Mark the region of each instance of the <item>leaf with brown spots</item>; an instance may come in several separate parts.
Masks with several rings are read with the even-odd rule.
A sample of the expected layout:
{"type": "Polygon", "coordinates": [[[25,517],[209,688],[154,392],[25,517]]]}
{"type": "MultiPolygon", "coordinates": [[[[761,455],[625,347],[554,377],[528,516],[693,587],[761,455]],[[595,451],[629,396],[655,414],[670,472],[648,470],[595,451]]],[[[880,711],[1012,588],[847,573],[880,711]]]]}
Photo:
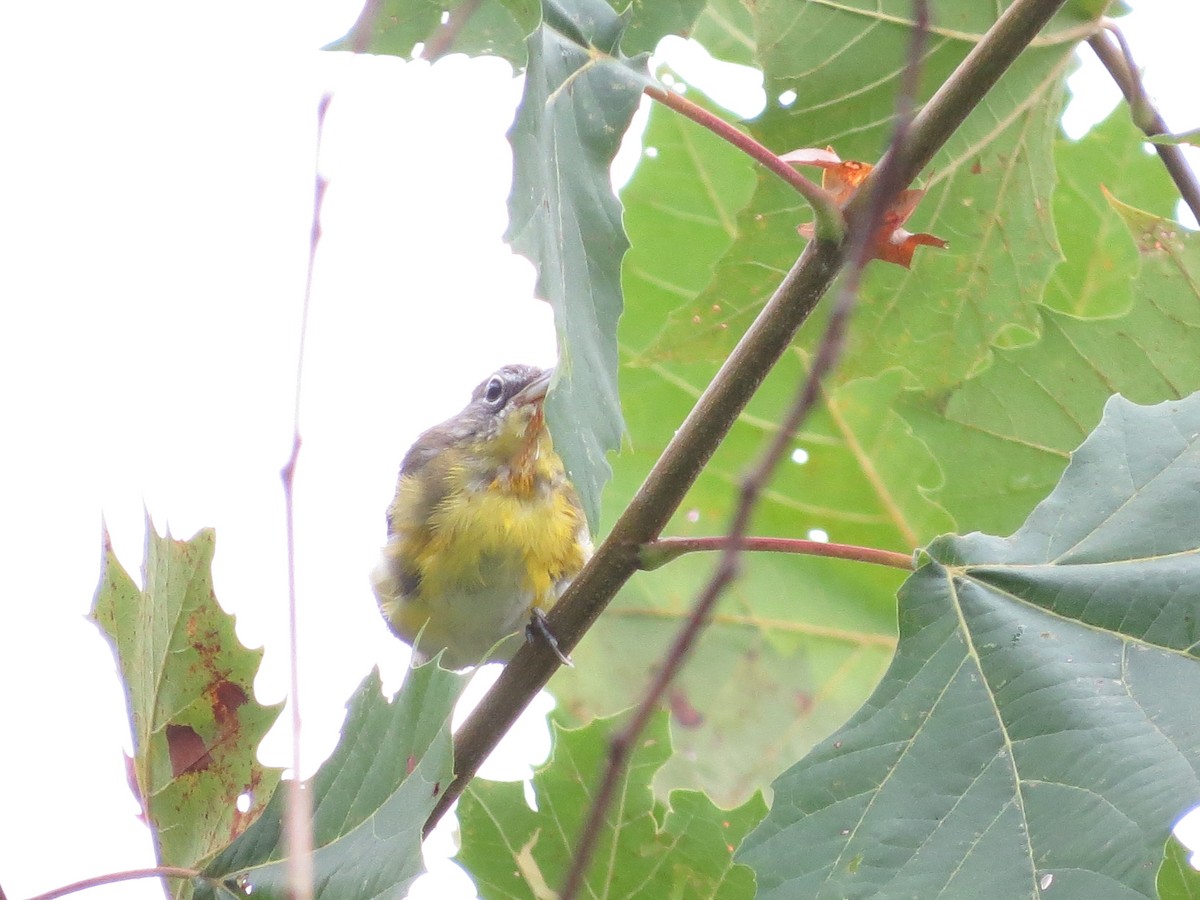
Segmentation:
{"type": "Polygon", "coordinates": [[[189,725],[167,724],[166,735],[173,777],[178,778],[183,775],[203,771],[212,764],[212,759],[201,736],[189,725]]]}
{"type": "MultiPolygon", "coordinates": [[[[306,786],[312,801],[314,900],[401,897],[424,869],[421,851],[421,830],[442,788],[452,777],[451,712],[468,677],[431,662],[409,671],[399,691],[390,699],[383,694],[378,670],[368,675],[350,700],[339,745],[306,786]]],[[[285,856],[287,848],[283,825],[287,791],[278,791],[258,821],[205,868],[206,881],[197,886],[197,900],[225,900],[230,894],[215,885],[235,884],[258,900],[282,900],[290,895],[285,856]]]]}
{"type": "MultiPolygon", "coordinates": [[[[211,572],[215,535],[206,529],[187,542],[157,535],[149,524],[143,589],[139,589],[115,557],[105,534],[103,570],[91,615],[113,645],[125,687],[135,752],[128,765],[131,786],[154,833],[158,859],[162,864],[200,868],[259,817],[279,782],[280,770],[263,767],[256,759],[257,746],[278,715],[280,706],[263,706],[254,701],[252,685],[263,653],[243,647],[236,638],[233,618],[220,609],[213,592],[211,572]],[[252,799],[248,810],[238,811],[238,798],[247,793],[252,799]]],[[[177,881],[171,886],[175,898],[191,897],[191,885],[177,881]]]]}

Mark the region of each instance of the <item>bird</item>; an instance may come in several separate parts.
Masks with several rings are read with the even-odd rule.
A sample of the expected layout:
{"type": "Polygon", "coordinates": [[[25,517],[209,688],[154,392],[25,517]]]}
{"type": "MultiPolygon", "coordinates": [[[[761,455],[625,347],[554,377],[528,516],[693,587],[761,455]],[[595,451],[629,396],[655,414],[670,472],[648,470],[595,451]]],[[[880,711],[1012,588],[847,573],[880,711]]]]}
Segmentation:
{"type": "Polygon", "coordinates": [[[554,446],[545,422],[544,403],[554,371],[512,363],[501,367],[476,387],[463,411],[422,433],[402,459],[394,497],[387,511],[387,541],[372,579],[379,610],[394,633],[413,648],[416,663],[440,654],[443,667],[459,669],[485,662],[508,662],[524,640],[542,634],[562,661],[569,663],[545,623],[545,616],[592,554],[589,526],[578,495],[554,446]]]}

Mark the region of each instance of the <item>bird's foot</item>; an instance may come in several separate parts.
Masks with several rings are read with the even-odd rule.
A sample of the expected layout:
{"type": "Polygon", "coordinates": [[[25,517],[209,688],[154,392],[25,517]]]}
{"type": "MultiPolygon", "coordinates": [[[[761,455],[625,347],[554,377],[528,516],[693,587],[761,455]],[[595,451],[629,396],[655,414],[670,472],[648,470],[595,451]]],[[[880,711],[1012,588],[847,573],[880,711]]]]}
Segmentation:
{"type": "Polygon", "coordinates": [[[549,626],[545,612],[537,607],[533,607],[530,621],[525,630],[526,641],[532,643],[538,636],[543,639],[563,665],[574,668],[574,664],[570,657],[561,650],[558,641],[549,626]]]}

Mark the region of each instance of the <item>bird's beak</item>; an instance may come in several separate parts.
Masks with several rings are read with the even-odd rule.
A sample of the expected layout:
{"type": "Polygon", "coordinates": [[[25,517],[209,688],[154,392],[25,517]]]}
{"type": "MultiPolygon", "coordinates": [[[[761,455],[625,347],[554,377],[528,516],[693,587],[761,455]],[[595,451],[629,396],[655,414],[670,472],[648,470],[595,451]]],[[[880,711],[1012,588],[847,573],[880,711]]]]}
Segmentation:
{"type": "Polygon", "coordinates": [[[546,396],[555,370],[552,368],[545,371],[533,381],[528,384],[515,395],[509,403],[514,406],[520,406],[543,402],[546,396]]]}

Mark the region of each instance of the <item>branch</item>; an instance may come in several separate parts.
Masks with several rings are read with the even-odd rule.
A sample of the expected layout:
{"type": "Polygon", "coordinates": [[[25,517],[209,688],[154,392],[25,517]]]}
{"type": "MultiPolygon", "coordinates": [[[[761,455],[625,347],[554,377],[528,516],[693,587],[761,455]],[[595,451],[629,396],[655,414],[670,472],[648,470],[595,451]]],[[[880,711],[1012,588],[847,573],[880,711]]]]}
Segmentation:
{"type": "MultiPolygon", "coordinates": [[[[900,151],[896,177],[905,185],[910,184],[986,95],[1013,62],[1064,4],[1066,0],[1016,0],[1004,12],[933,96],[914,117],[906,144],[900,151]]],[[[861,189],[848,206],[861,209],[868,192],[861,189]]]]}
{"type": "Polygon", "coordinates": [[[204,877],[199,871],[180,867],[160,866],[110,873],[78,881],[29,898],[29,900],[52,900],[95,887],[127,881],[156,877],[188,879],[204,877]]]}
{"type": "MultiPolygon", "coordinates": [[[[911,571],[913,567],[913,555],[873,548],[828,542],[782,538],[747,537],[740,542],[738,550],[753,552],[776,552],[861,561],[911,571]]],[[[639,568],[643,570],[656,569],[688,553],[724,550],[729,546],[729,536],[688,538],[678,537],[661,538],[643,545],[639,552],[639,568]]]]}
{"type": "Polygon", "coordinates": [[[321,236],[321,211],[328,183],[319,172],[320,154],[325,118],[332,97],[325,93],[318,103],[314,167],[315,179],[310,248],[302,307],[294,396],[293,439],[291,454],[281,473],[284,488],[287,547],[290,699],[292,742],[292,777],[289,781],[285,825],[288,852],[287,863],[287,881],[291,900],[313,900],[313,843],[311,793],[303,789],[300,742],[301,724],[299,696],[298,629],[295,571],[294,508],[294,476],[301,446],[300,425],[301,391],[307,328],[316,252],[321,236]]]}
{"type": "MultiPolygon", "coordinates": [[[[1105,32],[1101,31],[1089,38],[1088,43],[1123,93],[1129,106],[1134,124],[1151,138],[1171,131],[1146,94],[1139,70],[1135,63],[1123,34],[1113,23],[1107,23],[1105,27],[1115,38],[1117,47],[1105,32]]],[[[1200,186],[1181,148],[1177,146],[1155,143],[1154,147],[1184,201],[1196,218],[1200,221],[1200,186]]]]}
{"type": "Polygon", "coordinates": [[[715,572],[697,597],[692,609],[628,723],[611,742],[607,765],[576,844],[572,862],[559,895],[564,900],[573,900],[579,894],[600,837],[604,821],[629,757],[647,724],[691,654],[701,633],[706,629],[717,601],[739,574],[740,555],[755,507],[773,474],[791,447],[795,434],[819,398],[824,377],[835,368],[843,347],[846,328],[854,307],[863,270],[872,258],[873,241],[886,220],[884,215],[905,185],[895,176],[907,137],[929,23],[926,0],[914,0],[915,20],[897,101],[897,123],[884,161],[866,187],[869,197],[866,218],[856,222],[850,233],[849,270],[828,321],[812,367],[760,461],[742,481],[738,502],[715,572]]]}
{"type": "Polygon", "coordinates": [[[819,239],[840,242],[845,234],[845,222],[836,200],[831,193],[810,180],[762,144],[722,119],[675,92],[657,85],[649,85],[642,90],[646,95],[699,124],[745,153],[789,184],[808,201],[814,211],[816,235],[819,239]]]}
{"type": "MultiPolygon", "coordinates": [[[[834,279],[843,261],[843,247],[831,241],[816,239],[807,246],[675,434],[647,478],[590,561],[549,614],[549,624],[565,652],[573,648],[638,566],[639,547],[657,537],[763,379],[789,346],[795,334],[834,279]]],[[[1066,0],[1015,0],[916,118],[895,177],[907,185],[941,147],[1024,48],[1066,0]]],[[[463,791],[483,761],[534,696],[543,688],[560,663],[548,647],[536,643],[523,646],[457,733],[455,743],[455,780],[447,787],[425,825],[427,833],[463,791]]],[[[866,193],[862,189],[849,205],[852,209],[866,193]]]]}

